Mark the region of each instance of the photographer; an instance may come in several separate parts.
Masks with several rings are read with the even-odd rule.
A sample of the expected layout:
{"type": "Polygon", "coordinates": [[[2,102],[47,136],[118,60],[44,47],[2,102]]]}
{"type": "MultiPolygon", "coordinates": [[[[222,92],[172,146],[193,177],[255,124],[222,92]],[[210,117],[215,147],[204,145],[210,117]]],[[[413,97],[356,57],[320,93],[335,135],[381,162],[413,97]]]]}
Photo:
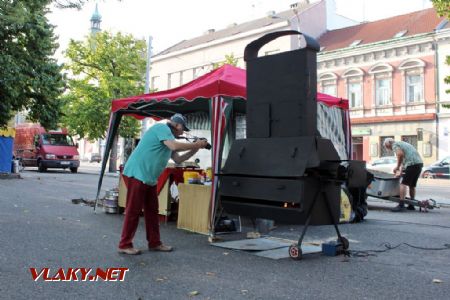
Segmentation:
{"type": "Polygon", "coordinates": [[[148,249],[152,251],[172,251],[172,247],[162,244],[160,237],[158,211],[157,181],[171,157],[176,163],[180,163],[188,159],[196,153],[199,149],[207,147],[208,144],[206,140],[200,139],[192,143],[182,143],[174,140],[182,135],[184,131],[189,131],[186,125],[186,118],[180,114],[174,114],[167,124],[159,123],[154,125],[145,133],[140,142],[129,158],[125,166],[123,173],[123,177],[127,187],[127,202],[124,223],[121,238],[117,252],[132,255],[141,254],[140,250],[133,247],[132,241],[138,225],[140,212],[144,209],[144,214],[148,249]],[[188,151],[182,154],[178,152],[188,151]]]}

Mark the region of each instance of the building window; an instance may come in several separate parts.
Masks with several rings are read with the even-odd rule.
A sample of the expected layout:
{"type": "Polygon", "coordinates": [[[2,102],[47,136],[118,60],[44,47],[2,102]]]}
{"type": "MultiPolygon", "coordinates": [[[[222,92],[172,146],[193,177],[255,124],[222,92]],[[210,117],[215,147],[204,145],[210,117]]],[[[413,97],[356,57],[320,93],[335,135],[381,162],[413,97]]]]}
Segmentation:
{"type": "Polygon", "coordinates": [[[325,81],[323,84],[322,88],[322,92],[325,94],[333,96],[336,96],[337,94],[337,89],[335,84],[328,81],[325,81]]]}
{"type": "Polygon", "coordinates": [[[327,73],[319,75],[319,77],[320,89],[322,93],[327,94],[333,96],[337,96],[337,78],[336,74],[332,73],[327,73]]]}
{"type": "Polygon", "coordinates": [[[402,135],[401,140],[410,144],[416,149],[417,149],[418,139],[417,135],[409,135],[407,136],[403,136],[402,135]]]}
{"type": "Polygon", "coordinates": [[[151,79],[151,84],[150,88],[153,92],[154,91],[158,90],[159,82],[159,78],[161,77],[157,76],[153,76],[151,79]]]}
{"type": "Polygon", "coordinates": [[[424,70],[425,64],[422,60],[416,59],[411,59],[403,62],[399,67],[402,72],[404,77],[405,89],[405,103],[407,104],[424,102],[424,70]]]}
{"type": "Polygon", "coordinates": [[[383,106],[388,105],[392,102],[390,97],[391,93],[390,86],[390,79],[386,78],[376,78],[376,86],[375,90],[376,104],[378,106],[383,106]]]}
{"type": "Polygon", "coordinates": [[[363,98],[362,94],[363,90],[363,74],[364,74],[362,70],[357,68],[352,68],[345,72],[342,76],[346,79],[347,85],[347,97],[349,101],[350,108],[363,108],[363,98]]]}
{"type": "Polygon", "coordinates": [[[183,71],[180,71],[179,74],[179,85],[180,87],[183,83],[183,71]]]}
{"type": "Polygon", "coordinates": [[[350,82],[348,85],[348,96],[350,103],[350,107],[353,108],[358,108],[362,107],[362,96],[361,89],[362,91],[361,83],[359,82],[350,82]]]}
{"type": "Polygon", "coordinates": [[[373,88],[374,92],[374,102],[375,106],[387,106],[392,104],[392,72],[393,68],[388,64],[382,64],[376,65],[369,70],[369,74],[371,74],[374,82],[373,88]]]}
{"type": "Polygon", "coordinates": [[[420,75],[411,74],[406,76],[406,97],[407,103],[421,102],[423,100],[422,83],[422,76],[420,75]]]}
{"type": "Polygon", "coordinates": [[[199,77],[200,69],[198,68],[194,68],[193,71],[193,79],[195,79],[199,77]]]}
{"type": "Polygon", "coordinates": [[[172,86],[172,80],[173,74],[171,73],[168,74],[167,85],[167,89],[170,89],[172,86]]]}

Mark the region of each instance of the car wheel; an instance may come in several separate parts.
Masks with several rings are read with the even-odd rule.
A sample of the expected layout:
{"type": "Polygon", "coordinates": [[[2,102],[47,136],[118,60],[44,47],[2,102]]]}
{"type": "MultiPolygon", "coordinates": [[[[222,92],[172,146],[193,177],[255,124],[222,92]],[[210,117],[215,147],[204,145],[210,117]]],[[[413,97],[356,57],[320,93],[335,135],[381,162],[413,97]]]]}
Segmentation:
{"type": "Polygon", "coordinates": [[[70,171],[73,173],[77,173],[78,168],[74,167],[72,168],[71,166],[70,171]]]}
{"type": "Polygon", "coordinates": [[[425,171],[423,174],[423,178],[433,179],[434,178],[434,174],[433,173],[429,171],[425,171]]]}

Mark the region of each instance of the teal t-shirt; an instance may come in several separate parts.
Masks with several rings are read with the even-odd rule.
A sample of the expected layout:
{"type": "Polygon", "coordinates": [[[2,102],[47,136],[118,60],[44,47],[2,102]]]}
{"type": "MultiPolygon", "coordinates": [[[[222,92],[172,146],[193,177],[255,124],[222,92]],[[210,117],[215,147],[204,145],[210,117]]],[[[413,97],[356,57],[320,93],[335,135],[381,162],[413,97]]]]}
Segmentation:
{"type": "Polygon", "coordinates": [[[415,148],[410,144],[402,141],[396,141],[392,146],[393,149],[395,153],[399,147],[404,153],[403,165],[405,168],[412,165],[419,164],[423,163],[423,162],[419,154],[415,148]]]}
{"type": "Polygon", "coordinates": [[[132,153],[126,163],[123,174],[128,177],[133,177],[149,185],[156,185],[158,178],[166,166],[171,156],[172,151],[163,143],[163,141],[170,140],[174,140],[175,138],[167,124],[159,123],[151,126],[144,135],[138,145],[132,153]]]}

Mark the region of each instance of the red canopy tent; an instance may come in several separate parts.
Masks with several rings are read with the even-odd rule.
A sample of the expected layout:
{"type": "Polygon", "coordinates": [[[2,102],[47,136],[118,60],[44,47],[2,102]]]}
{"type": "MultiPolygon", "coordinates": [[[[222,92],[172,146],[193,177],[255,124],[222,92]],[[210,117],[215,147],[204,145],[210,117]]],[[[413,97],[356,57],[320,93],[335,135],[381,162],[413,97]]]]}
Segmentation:
{"type": "MultiPolygon", "coordinates": [[[[169,118],[172,114],[177,113],[187,114],[201,111],[209,113],[211,123],[212,165],[213,173],[218,174],[221,163],[221,155],[225,131],[230,120],[231,113],[246,113],[246,70],[229,65],[225,65],[181,86],[169,90],[114,100],[112,104],[110,123],[105,150],[103,157],[108,158],[112,143],[123,115],[131,115],[139,119],[150,117],[157,119],[169,118]]],[[[348,110],[348,101],[340,98],[318,93],[317,100],[327,106],[340,108],[346,111],[348,110]]],[[[211,210],[211,220],[214,216],[217,180],[213,178],[211,210]]],[[[107,159],[103,159],[97,194],[98,199],[101,187],[103,175],[106,167],[107,159]]]]}
{"type": "MultiPolygon", "coordinates": [[[[114,100],[112,103],[112,113],[122,110],[128,110],[130,105],[135,105],[136,103],[149,102],[158,102],[167,101],[174,102],[178,100],[193,102],[200,98],[207,99],[211,99],[219,96],[228,97],[236,99],[246,99],[246,70],[229,65],[225,65],[186,84],[176,88],[148,94],[144,94],[127,98],[114,100]]],[[[331,96],[326,94],[318,93],[317,100],[329,106],[336,106],[344,109],[348,109],[348,101],[344,99],[331,96]]],[[[142,120],[145,116],[133,114],[138,118],[142,120]]]]}

